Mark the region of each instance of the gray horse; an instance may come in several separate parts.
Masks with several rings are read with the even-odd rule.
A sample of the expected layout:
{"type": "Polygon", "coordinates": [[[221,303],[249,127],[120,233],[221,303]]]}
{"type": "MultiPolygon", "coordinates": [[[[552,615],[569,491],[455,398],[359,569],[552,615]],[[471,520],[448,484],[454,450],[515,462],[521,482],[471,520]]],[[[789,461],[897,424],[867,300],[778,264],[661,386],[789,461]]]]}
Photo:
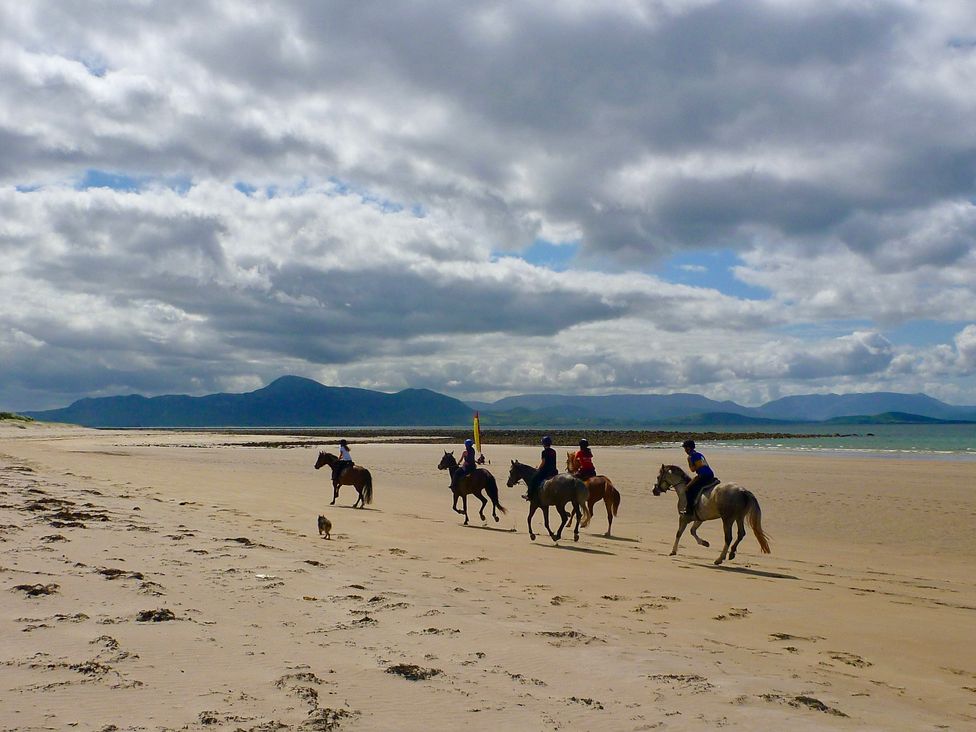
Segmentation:
{"type": "Polygon", "coordinates": [[[687,516],[684,511],[686,504],[686,487],[691,478],[683,469],[675,465],[662,465],[652,492],[656,497],[674,487],[678,497],[679,524],[671,554],[676,555],[680,538],[688,524],[692,523],[691,534],[701,546],[709,547],[709,543],[697,535],[697,529],[703,521],[721,518],[723,522],[725,542],[721,555],[713,562],[719,566],[727,557],[734,560],[737,547],[745,535],[744,521],[747,517],[763,553],[770,553],[768,538],[761,527],[761,510],[758,501],[750,491],[732,483],[720,483],[703,489],[696,498],[694,517],[687,516]],[[738,527],[738,535],[733,545],[732,540],[732,525],[734,521],[738,527]]]}
{"type": "MultiPolygon", "coordinates": [[[[537,536],[532,529],[532,518],[537,509],[542,507],[545,526],[554,542],[560,541],[562,531],[572,516],[576,515],[576,524],[574,528],[574,541],[578,541],[581,521],[585,524],[591,519],[587,503],[589,492],[585,484],[574,476],[566,474],[559,474],[545,481],[539,489],[536,496],[530,500],[530,508],[527,520],[530,538],[533,542],[537,536]],[[549,524],[549,506],[555,506],[561,517],[560,528],[553,534],[549,524]],[[566,512],[565,505],[571,502],[573,506],[572,512],[566,512]]],[[[531,466],[512,460],[509,477],[507,483],[508,487],[514,487],[521,479],[528,485],[537,471],[531,466]]]]}

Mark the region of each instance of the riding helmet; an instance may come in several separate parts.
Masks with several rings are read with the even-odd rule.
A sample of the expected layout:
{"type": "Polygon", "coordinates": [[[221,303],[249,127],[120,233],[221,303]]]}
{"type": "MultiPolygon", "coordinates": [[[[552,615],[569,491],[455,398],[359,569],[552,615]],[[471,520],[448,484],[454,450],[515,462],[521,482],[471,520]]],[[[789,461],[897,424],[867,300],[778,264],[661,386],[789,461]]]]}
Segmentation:
{"type": "Polygon", "coordinates": [[[339,444],[339,445],[344,446],[348,446],[348,444],[346,440],[344,439],[340,439],[339,444]]]}
{"type": "Polygon", "coordinates": [[[546,435],[541,440],[542,444],[548,446],[552,444],[552,440],[550,436],[546,435]]]}
{"type": "Polygon", "coordinates": [[[579,446],[582,448],[588,447],[588,440],[585,438],[581,438],[579,442],[579,446]]]}
{"type": "Polygon", "coordinates": [[[688,448],[695,449],[696,445],[694,441],[690,439],[683,442],[682,445],[683,448],[688,448]]]}
{"type": "Polygon", "coordinates": [[[467,447],[473,446],[473,441],[470,437],[464,441],[464,445],[467,447]]]}

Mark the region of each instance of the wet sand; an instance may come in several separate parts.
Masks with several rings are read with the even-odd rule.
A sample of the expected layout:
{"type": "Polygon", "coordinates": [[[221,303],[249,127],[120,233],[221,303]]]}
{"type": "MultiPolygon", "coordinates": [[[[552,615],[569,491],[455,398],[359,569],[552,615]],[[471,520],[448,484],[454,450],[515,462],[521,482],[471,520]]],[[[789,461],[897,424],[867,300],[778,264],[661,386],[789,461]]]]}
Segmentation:
{"type": "Polygon", "coordinates": [[[469,729],[565,730],[732,729],[972,729],[976,722],[976,535],[976,462],[807,456],[713,448],[707,453],[718,474],[754,490],[774,552],[763,556],[750,532],[733,562],[714,567],[722,543],[719,521],[702,525],[707,549],[685,534],[677,557],[668,557],[677,523],[675,496],[652,497],[649,489],[661,461],[681,463],[681,450],[595,447],[597,468],[612,478],[623,498],[609,538],[603,504],[576,544],[568,534],[555,546],[536,517],[537,542],[528,538],[523,487],[505,488],[509,460],[535,461],[536,447],[486,445],[508,514],[482,524],[470,502],[471,526],[451,510],[439,445],[367,443],[353,445],[353,455],[375,478],[374,502],[365,510],[351,509],[356,492],[344,486],[334,507],[327,473],[313,470],[315,448],[272,449],[240,446],[253,436],[95,431],[78,428],[3,425],[0,429],[0,613],[4,639],[0,670],[0,729],[414,730],[469,729]],[[332,521],[332,540],[320,539],[315,520],[321,512],[332,521]]]}

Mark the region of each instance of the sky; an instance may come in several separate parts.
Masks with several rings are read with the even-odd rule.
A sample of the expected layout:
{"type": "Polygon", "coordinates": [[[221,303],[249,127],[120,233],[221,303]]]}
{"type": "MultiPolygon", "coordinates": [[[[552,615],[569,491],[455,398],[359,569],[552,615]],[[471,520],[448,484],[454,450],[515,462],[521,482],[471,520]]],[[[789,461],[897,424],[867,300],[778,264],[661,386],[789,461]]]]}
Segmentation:
{"type": "Polygon", "coordinates": [[[976,7],[970,0],[768,0],[761,2],[693,0],[583,0],[458,3],[451,0],[98,1],[80,2],[0,0],[0,410],[54,409],[83,397],[252,391],[287,373],[334,385],[394,391],[413,386],[486,402],[516,393],[697,393],[750,406],[791,394],[879,391],[922,392],[954,404],[976,405],[976,7]]]}

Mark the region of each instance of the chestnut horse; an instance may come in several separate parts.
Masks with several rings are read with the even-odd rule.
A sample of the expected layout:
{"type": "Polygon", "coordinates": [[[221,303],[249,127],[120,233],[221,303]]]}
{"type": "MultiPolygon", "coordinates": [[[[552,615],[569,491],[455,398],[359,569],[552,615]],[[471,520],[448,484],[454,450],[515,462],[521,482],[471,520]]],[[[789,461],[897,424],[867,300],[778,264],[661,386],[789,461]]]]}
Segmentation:
{"type": "MultiPolygon", "coordinates": [[[[333,500],[329,505],[334,505],[338,497],[340,485],[352,485],[357,489],[359,496],[357,500],[353,505],[354,508],[362,508],[367,504],[372,503],[373,488],[371,475],[368,469],[354,464],[343,469],[337,480],[333,482],[334,492],[333,500]]],[[[320,451],[314,467],[317,470],[324,466],[332,467],[339,460],[338,456],[328,452],[320,451]]]]}
{"type": "MultiPolygon", "coordinates": [[[[586,504],[588,492],[584,483],[572,475],[560,474],[544,481],[530,501],[530,508],[527,520],[530,538],[533,542],[537,536],[532,530],[531,521],[536,510],[541,507],[543,511],[545,526],[554,542],[559,542],[562,531],[574,514],[577,518],[574,534],[574,541],[579,541],[579,529],[581,522],[588,523],[590,514],[586,504]],[[549,506],[555,506],[562,520],[559,529],[553,534],[549,524],[549,506]],[[568,513],[564,507],[571,501],[574,510],[568,513]]],[[[509,477],[507,483],[508,487],[513,487],[522,479],[528,486],[537,471],[531,466],[512,460],[509,477]]]]}
{"type": "MultiPolygon", "coordinates": [[[[605,536],[610,538],[613,518],[617,514],[620,502],[620,495],[607,476],[598,475],[583,480],[589,492],[587,504],[591,518],[592,517],[595,505],[601,499],[605,502],[608,518],[608,529],[605,536]]],[[[569,451],[567,455],[566,467],[568,472],[575,475],[579,469],[579,463],[575,452],[569,451]]],[[[583,529],[587,527],[589,523],[589,517],[582,525],[583,529]]]]}
{"type": "MultiPolygon", "coordinates": [[[[487,501],[482,494],[482,489],[486,492],[492,503],[492,514],[495,521],[500,521],[495,509],[507,514],[507,510],[500,503],[496,480],[488,470],[483,468],[477,468],[468,475],[459,479],[454,487],[454,511],[465,516],[464,524],[468,525],[469,521],[467,510],[467,496],[473,494],[482,502],[479,512],[482,522],[486,521],[484,511],[487,501]],[[463,510],[457,508],[457,503],[459,495],[462,499],[463,510]]],[[[460,469],[452,452],[446,451],[437,467],[438,470],[448,470],[453,483],[454,474],[460,469]]]]}
{"type": "Polygon", "coordinates": [[[758,501],[751,492],[733,483],[721,483],[703,488],[695,502],[695,512],[693,517],[687,516],[684,511],[686,500],[685,490],[691,478],[682,468],[674,465],[662,465],[652,492],[656,497],[674,487],[678,497],[679,525],[672,550],[669,555],[676,555],[679,540],[687,525],[692,522],[691,534],[701,546],[709,547],[709,543],[697,536],[697,529],[703,521],[721,518],[723,522],[725,543],[721,555],[714,562],[717,566],[727,558],[734,559],[737,547],[745,535],[744,521],[747,517],[763,553],[770,553],[768,537],[763,531],[761,523],[761,509],[758,501]],[[732,544],[732,523],[738,525],[738,536],[732,544]]]}

